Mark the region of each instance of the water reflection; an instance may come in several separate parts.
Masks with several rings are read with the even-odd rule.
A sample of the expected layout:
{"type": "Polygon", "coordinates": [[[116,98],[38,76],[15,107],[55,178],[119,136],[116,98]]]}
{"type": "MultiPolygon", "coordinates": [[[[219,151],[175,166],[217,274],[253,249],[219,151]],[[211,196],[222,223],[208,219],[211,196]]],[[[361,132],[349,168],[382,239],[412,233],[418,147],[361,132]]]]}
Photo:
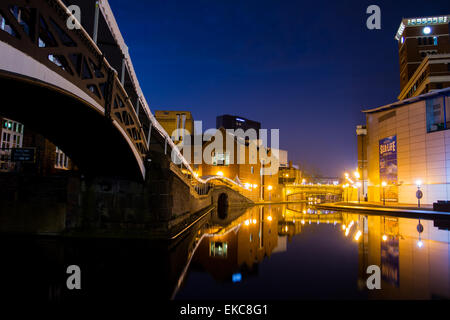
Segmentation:
{"type": "Polygon", "coordinates": [[[448,221],[423,220],[371,215],[361,215],[344,212],[318,211],[304,204],[260,206],[247,209],[228,208],[225,212],[214,212],[194,226],[189,232],[175,242],[161,242],[138,240],[127,240],[2,237],[0,243],[2,255],[1,274],[6,276],[1,290],[14,300],[50,301],[145,301],[176,299],[334,299],[423,299],[450,298],[450,238],[448,221]],[[78,264],[82,271],[82,291],[66,290],[66,269],[69,264],[78,264]],[[366,289],[367,269],[368,265],[378,265],[381,269],[381,290],[366,289]]]}
{"type": "Polygon", "coordinates": [[[380,299],[423,299],[450,298],[449,232],[445,222],[370,215],[361,215],[343,212],[319,211],[300,205],[255,207],[228,223],[212,218],[211,224],[199,241],[198,245],[190,261],[188,275],[184,274],[174,297],[181,299],[190,298],[331,298],[380,299]],[[378,265],[381,270],[382,290],[368,290],[366,286],[367,275],[366,270],[369,265],[378,265]]]}

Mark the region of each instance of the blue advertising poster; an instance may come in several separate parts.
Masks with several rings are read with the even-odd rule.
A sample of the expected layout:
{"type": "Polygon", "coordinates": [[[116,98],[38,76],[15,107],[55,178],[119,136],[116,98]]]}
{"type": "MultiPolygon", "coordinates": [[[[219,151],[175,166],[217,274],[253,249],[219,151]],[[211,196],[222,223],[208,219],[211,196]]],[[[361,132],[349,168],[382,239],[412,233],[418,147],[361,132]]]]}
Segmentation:
{"type": "Polygon", "coordinates": [[[389,184],[393,184],[397,183],[397,143],[396,136],[391,136],[386,138],[379,140],[379,158],[380,178],[382,181],[386,181],[389,184]]]}
{"type": "Polygon", "coordinates": [[[399,238],[397,237],[390,236],[387,240],[381,242],[381,267],[382,279],[395,286],[395,287],[399,287],[399,238]]]}

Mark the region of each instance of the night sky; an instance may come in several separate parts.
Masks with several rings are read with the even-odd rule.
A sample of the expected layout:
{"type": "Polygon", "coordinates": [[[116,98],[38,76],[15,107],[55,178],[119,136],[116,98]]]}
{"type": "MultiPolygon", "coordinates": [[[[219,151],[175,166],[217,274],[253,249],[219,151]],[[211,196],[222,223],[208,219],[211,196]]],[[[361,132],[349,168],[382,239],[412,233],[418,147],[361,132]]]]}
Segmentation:
{"type": "Polygon", "coordinates": [[[261,122],[264,129],[280,128],[280,147],[289,151],[289,160],[327,176],[340,176],[344,170],[356,168],[356,142],[355,125],[365,123],[361,110],[394,102],[399,92],[398,50],[394,37],[402,18],[450,14],[450,1],[397,1],[250,1],[246,0],[168,1],[109,0],[129,50],[140,84],[152,110],[190,110],[196,120],[203,120],[203,129],[214,128],[216,115],[233,114],[261,122]],[[376,3],[381,9],[381,30],[366,29],[366,7],[376,3]]]}

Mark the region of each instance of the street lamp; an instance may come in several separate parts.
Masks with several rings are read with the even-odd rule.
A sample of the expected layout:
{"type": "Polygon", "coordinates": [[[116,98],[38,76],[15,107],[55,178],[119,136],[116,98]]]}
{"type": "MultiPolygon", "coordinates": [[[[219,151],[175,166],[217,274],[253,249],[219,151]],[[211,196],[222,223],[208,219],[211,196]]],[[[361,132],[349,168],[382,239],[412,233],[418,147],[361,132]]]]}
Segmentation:
{"type": "Polygon", "coordinates": [[[360,193],[361,183],[360,182],[356,182],[358,183],[356,184],[358,189],[358,203],[360,203],[360,197],[361,191],[360,193]]]}
{"type": "MultiPolygon", "coordinates": [[[[345,196],[345,192],[347,189],[348,186],[349,185],[345,184],[342,186],[344,190],[343,200],[346,201],[345,196]]],[[[347,194],[348,196],[348,191],[347,194]]],[[[348,201],[348,198],[347,199],[348,201]]]]}
{"type": "Polygon", "coordinates": [[[271,190],[273,189],[272,185],[269,185],[267,188],[269,192],[269,201],[271,201],[271,190]]]}
{"type": "Polygon", "coordinates": [[[358,180],[360,179],[360,174],[358,170],[355,170],[354,175],[357,181],[356,186],[357,184],[358,190],[358,203],[360,203],[360,197],[361,189],[360,191],[361,184],[358,180]]]}
{"type": "Polygon", "coordinates": [[[382,181],[381,186],[382,184],[383,194],[383,206],[385,206],[385,187],[387,186],[387,182],[386,181],[382,181]]]}
{"type": "Polygon", "coordinates": [[[416,185],[418,189],[416,192],[416,197],[418,201],[418,208],[420,208],[420,200],[423,196],[423,192],[420,189],[422,182],[420,179],[416,181],[416,185]]]}

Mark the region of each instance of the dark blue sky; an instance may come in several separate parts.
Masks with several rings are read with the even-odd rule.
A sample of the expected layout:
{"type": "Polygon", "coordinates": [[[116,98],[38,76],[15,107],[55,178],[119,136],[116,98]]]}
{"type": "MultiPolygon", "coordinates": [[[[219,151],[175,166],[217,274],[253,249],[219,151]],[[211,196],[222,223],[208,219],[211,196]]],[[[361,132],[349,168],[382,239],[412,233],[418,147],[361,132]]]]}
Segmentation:
{"type": "Polygon", "coordinates": [[[152,110],[191,110],[195,120],[203,120],[204,129],[215,127],[215,116],[222,114],[233,114],[260,121],[264,129],[280,128],[280,147],[288,150],[290,160],[315,168],[325,175],[341,175],[344,170],[356,168],[356,145],[355,126],[364,122],[364,117],[360,110],[394,102],[399,92],[398,58],[397,45],[394,36],[403,17],[431,16],[450,13],[450,1],[322,1],[254,1],[244,0],[166,1],[109,0],[127,45],[142,88],[152,110]],[[381,9],[381,30],[367,30],[366,25],[366,7],[376,3],[381,9]]]}

